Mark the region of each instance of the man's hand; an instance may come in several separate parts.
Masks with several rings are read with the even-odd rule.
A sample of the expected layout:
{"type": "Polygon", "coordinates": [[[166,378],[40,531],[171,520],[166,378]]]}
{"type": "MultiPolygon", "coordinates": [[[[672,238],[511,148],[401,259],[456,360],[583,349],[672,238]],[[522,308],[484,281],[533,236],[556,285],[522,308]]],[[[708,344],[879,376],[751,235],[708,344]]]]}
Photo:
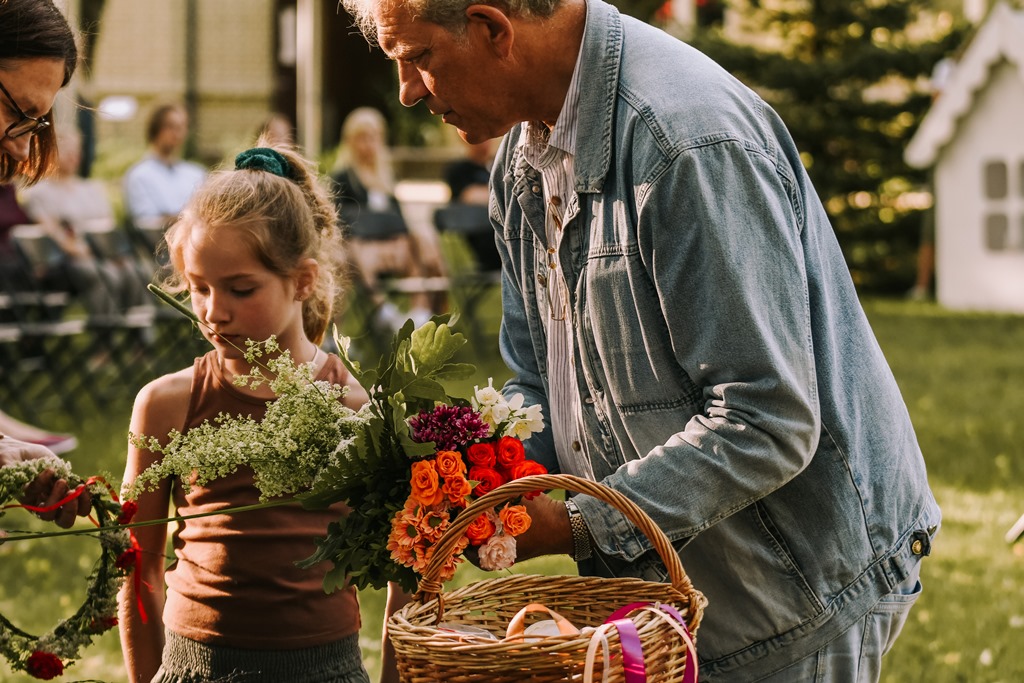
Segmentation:
{"type": "MultiPolygon", "coordinates": [[[[516,562],[544,555],[563,554],[571,554],[573,550],[571,530],[567,511],[563,502],[551,498],[544,493],[531,500],[522,500],[531,518],[530,529],[516,537],[516,562]]],[[[464,553],[471,563],[479,567],[478,549],[471,546],[464,553]]]]}

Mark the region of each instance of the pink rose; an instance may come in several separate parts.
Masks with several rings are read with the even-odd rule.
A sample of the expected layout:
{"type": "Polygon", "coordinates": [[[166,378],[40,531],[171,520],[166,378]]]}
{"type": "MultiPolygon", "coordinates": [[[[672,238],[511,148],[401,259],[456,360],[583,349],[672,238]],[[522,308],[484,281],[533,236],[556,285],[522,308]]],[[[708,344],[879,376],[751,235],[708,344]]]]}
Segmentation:
{"type": "Polygon", "coordinates": [[[495,534],[479,548],[479,566],[483,569],[489,571],[496,571],[510,567],[515,563],[516,555],[516,542],[514,537],[504,534],[495,534]]]}

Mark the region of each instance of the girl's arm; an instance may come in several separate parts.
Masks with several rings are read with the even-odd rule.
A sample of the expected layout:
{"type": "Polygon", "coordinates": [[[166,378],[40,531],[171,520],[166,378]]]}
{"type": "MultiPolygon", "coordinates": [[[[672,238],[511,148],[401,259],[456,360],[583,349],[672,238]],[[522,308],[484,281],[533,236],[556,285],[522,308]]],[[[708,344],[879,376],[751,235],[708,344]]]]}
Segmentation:
{"type": "MultiPolygon", "coordinates": [[[[131,576],[125,583],[119,595],[119,630],[129,683],[148,683],[160,667],[163,645],[164,569],[166,558],[167,524],[135,528],[135,536],[141,548],[140,565],[135,568],[141,580],[139,593],[135,591],[136,579],[131,576]],[[141,603],[148,620],[144,624],[139,608],[141,603]]],[[[132,414],[130,432],[135,435],[155,436],[166,444],[168,432],[183,427],[191,382],[191,368],[157,379],[142,389],[136,399],[132,414]]],[[[164,480],[157,490],[141,494],[137,500],[139,507],[134,522],[168,517],[172,482],[164,480]]],[[[124,481],[127,485],[159,458],[157,453],[129,445],[124,481]]]]}
{"type": "Polygon", "coordinates": [[[389,638],[387,625],[389,617],[411,601],[413,596],[405,592],[395,582],[389,582],[386,607],[382,632],[382,658],[380,683],[399,683],[399,677],[394,648],[389,638]]]}

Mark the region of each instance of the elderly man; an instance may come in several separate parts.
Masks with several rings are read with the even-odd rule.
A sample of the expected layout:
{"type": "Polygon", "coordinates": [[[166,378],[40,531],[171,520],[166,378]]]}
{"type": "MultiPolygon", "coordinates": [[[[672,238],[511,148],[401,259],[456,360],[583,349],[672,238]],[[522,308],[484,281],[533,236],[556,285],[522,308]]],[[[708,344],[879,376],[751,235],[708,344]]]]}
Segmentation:
{"type": "MultiPolygon", "coordinates": [[[[920,590],[918,574],[940,520],[908,412],[863,313],[832,229],[782,122],[763,101],[696,50],[598,0],[516,0],[492,4],[434,0],[345,0],[366,35],[397,63],[402,104],[422,102],[471,142],[505,134],[491,177],[490,213],[504,265],[501,353],[513,374],[505,389],[543,406],[552,428],[529,441],[532,456],[551,468],[599,480],[635,500],[672,539],[693,582],[710,600],[700,634],[701,678],[708,681],[873,681],[920,590]]],[[[519,544],[520,556],[569,552],[587,574],[665,577],[648,543],[620,514],[592,498],[577,495],[567,505],[542,496],[530,503],[535,525],[519,544]]]]}

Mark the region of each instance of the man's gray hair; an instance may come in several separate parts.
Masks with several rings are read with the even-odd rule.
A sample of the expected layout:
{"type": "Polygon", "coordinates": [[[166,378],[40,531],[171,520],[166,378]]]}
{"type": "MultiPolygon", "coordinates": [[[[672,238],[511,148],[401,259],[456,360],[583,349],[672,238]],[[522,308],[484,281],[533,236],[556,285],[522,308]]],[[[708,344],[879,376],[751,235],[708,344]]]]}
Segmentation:
{"type": "Polygon", "coordinates": [[[522,16],[545,17],[551,16],[562,0],[509,0],[497,1],[461,0],[339,0],[339,4],[353,17],[355,24],[367,40],[372,44],[377,43],[377,33],[374,15],[377,8],[383,5],[394,7],[404,4],[414,17],[437,24],[456,34],[461,34],[466,26],[465,9],[474,4],[486,4],[499,8],[511,16],[522,16]]]}

